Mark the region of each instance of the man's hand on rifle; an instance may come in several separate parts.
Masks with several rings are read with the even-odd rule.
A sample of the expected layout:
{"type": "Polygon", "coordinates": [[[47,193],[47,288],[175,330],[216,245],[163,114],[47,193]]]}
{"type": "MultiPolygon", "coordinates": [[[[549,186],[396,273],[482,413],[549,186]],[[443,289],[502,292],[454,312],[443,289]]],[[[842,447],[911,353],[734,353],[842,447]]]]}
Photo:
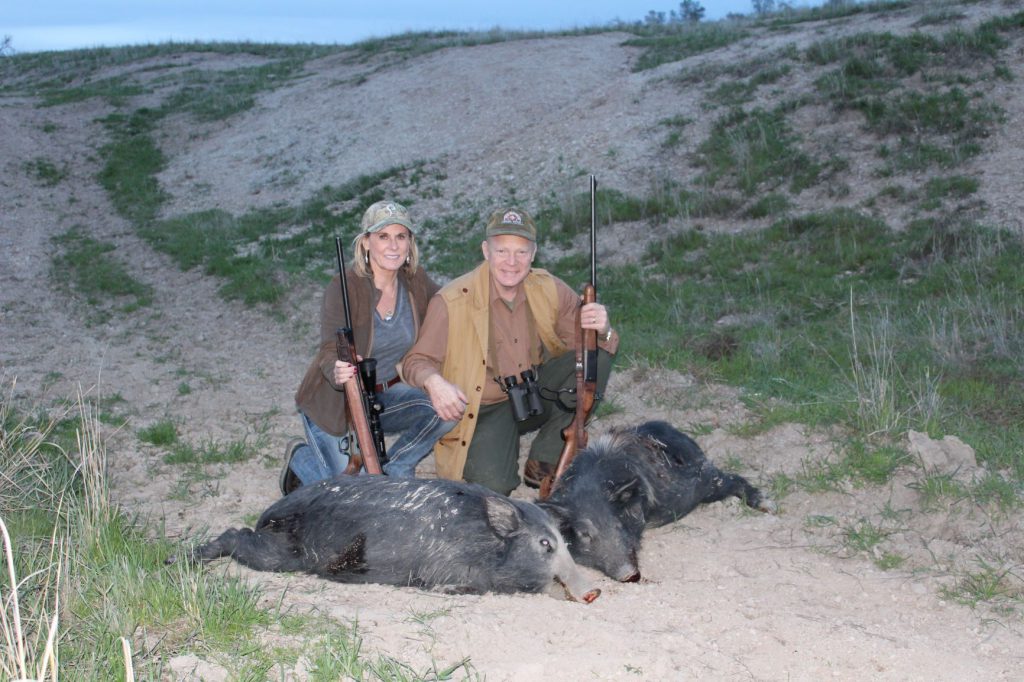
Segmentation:
{"type": "Polygon", "coordinates": [[[447,421],[457,421],[461,419],[465,411],[468,399],[461,389],[446,380],[439,374],[433,374],[424,383],[424,388],[429,396],[435,410],[440,417],[447,421]]]}
{"type": "Polygon", "coordinates": [[[350,380],[354,377],[358,368],[354,365],[341,360],[336,360],[333,372],[333,380],[336,387],[340,389],[350,380]]]}
{"type": "Polygon", "coordinates": [[[611,328],[607,310],[605,306],[597,302],[593,302],[584,305],[581,310],[581,324],[583,328],[597,331],[599,337],[603,337],[607,335],[611,328]]]}

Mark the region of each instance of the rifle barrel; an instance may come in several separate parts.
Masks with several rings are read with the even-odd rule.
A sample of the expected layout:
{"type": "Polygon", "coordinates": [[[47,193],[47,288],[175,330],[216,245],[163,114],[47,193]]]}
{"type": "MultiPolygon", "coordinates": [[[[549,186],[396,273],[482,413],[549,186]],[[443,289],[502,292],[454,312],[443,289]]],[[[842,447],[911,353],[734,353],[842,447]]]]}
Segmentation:
{"type": "MultiPolygon", "coordinates": [[[[345,322],[345,326],[351,334],[352,327],[347,286],[347,279],[344,264],[344,257],[342,243],[340,237],[335,237],[336,253],[339,271],[341,291],[344,310],[345,322]]],[[[355,364],[355,357],[351,360],[355,364]]]]}
{"type": "Polygon", "coordinates": [[[591,208],[591,273],[590,282],[584,285],[581,294],[581,299],[576,311],[575,326],[575,353],[576,407],[573,419],[561,432],[564,442],[554,473],[543,481],[539,495],[540,500],[547,499],[576,455],[577,450],[587,446],[588,438],[586,422],[595,405],[597,386],[597,367],[598,361],[597,332],[591,329],[583,330],[581,311],[584,305],[596,302],[596,176],[590,174],[591,208]]]}
{"type": "Polygon", "coordinates": [[[597,185],[596,176],[591,173],[590,178],[591,228],[590,233],[590,283],[596,290],[596,195],[597,185]]]}

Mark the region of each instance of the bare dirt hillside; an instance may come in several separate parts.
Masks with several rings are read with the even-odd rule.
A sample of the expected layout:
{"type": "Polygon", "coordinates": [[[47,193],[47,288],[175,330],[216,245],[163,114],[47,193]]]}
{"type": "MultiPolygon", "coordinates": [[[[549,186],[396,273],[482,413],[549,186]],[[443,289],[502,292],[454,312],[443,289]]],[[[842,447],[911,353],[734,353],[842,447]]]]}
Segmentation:
{"type": "MultiPolygon", "coordinates": [[[[645,581],[621,585],[594,574],[603,595],[588,607],[542,596],[453,596],[379,586],[349,587],[302,576],[253,573],[227,561],[214,566],[260,584],[266,603],[358,622],[365,649],[391,655],[419,669],[464,660],[487,679],[1014,680],[1024,668],[1024,622],[1018,612],[985,605],[972,609],[944,596],[973,568],[987,561],[1020,576],[1024,567],[1022,518],[964,506],[924,510],[915,487],[925,469],[911,466],[886,485],[822,494],[790,493],[774,515],[753,514],[734,502],[713,505],[647,535],[641,560],[645,581]],[[872,555],[852,548],[849,536],[866,523],[887,531],[872,555]],[[886,551],[910,558],[900,569],[882,570],[874,560],[886,551]]],[[[277,477],[285,441],[302,432],[291,400],[316,342],[319,289],[311,285],[293,293],[285,319],[221,299],[217,282],[194,270],[185,272],[141,241],[113,208],[97,179],[107,132],[98,120],[115,109],[100,97],[41,109],[32,97],[0,96],[0,359],[5,386],[27,404],[46,404],[84,389],[94,396],[121,396],[134,414],[128,427],[107,435],[110,475],[115,501],[185,539],[247,523],[278,497],[277,477]],[[153,304],[98,324],[84,301],[61,294],[51,278],[53,238],[74,226],[113,244],[134,277],[155,287],[153,304]],[[163,452],[138,440],[136,430],[170,417],[190,443],[246,441],[255,455],[244,463],[193,471],[163,463],[163,452]],[[25,168],[42,155],[67,172],[59,183],[43,183],[25,168]]],[[[670,77],[684,70],[712,69],[837,35],[918,29],[920,8],[756,32],[740,43],[646,71],[631,70],[640,48],[623,46],[626,34],[606,33],[449,48],[395,64],[351,61],[339,54],[308,63],[304,76],[258,98],[255,107],[223,122],[200,124],[185,115],[165,122],[156,135],[169,164],[159,176],[167,217],[212,207],[239,214],[251,208],[300,201],[319,188],[418,159],[439,168],[439,191],[415,205],[423,218],[466,205],[482,211],[511,198],[533,209],[543,198],[584,191],[582,175],[594,171],[604,186],[641,194],[666,177],[691,175],[692,143],[666,148],[663,120],[679,115],[693,119],[686,137],[701,141],[711,122],[701,111],[705,85],[682,86],[670,77]]],[[[695,432],[708,455],[763,485],[779,473],[798,475],[807,464],[835,457],[834,436],[790,423],[750,438],[736,435],[749,416],[737,390],[638,366],[622,358],[609,391],[620,409],[594,423],[594,432],[658,417],[695,432]]],[[[1019,226],[1024,175],[1018,131],[1024,112],[1024,59],[1010,65],[1014,78],[991,85],[1007,119],[971,167],[981,180],[978,209],[996,223],[1019,226]]],[[[810,191],[796,200],[809,209],[824,202],[859,206],[882,187],[858,160],[874,153],[855,123],[823,109],[805,114],[807,134],[850,155],[849,192],[831,196],[810,191]]],[[[601,237],[602,256],[627,259],[636,254],[651,226],[613,225],[601,237]]],[[[961,464],[937,464],[968,478],[981,472],[952,433],[948,440],[913,444],[927,461],[948,453],[961,464]]],[[[173,68],[215,70],[262,63],[258,56],[183,54],[173,68]]],[[[224,668],[194,656],[181,656],[168,666],[173,679],[230,679],[224,668]]],[[[1020,2],[978,2],[955,6],[965,26],[1019,9],[1020,2]]],[[[143,80],[154,78],[153,65],[142,61],[117,69],[143,80]]],[[[708,220],[707,229],[738,230],[759,224],[708,220]]],[[[910,217],[884,204],[873,208],[897,225],[910,217]]],[[[307,671],[301,661],[281,679],[304,679],[307,671]]],[[[159,101],[160,85],[131,106],[159,101]]],[[[691,225],[657,225],[662,233],[691,225]]]]}

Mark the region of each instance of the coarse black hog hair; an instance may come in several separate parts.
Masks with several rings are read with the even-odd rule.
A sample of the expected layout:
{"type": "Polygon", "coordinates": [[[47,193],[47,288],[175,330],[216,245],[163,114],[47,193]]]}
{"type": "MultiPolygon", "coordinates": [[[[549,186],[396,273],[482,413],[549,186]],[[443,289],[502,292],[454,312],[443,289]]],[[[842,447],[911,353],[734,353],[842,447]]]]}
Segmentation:
{"type": "Polygon", "coordinates": [[[348,583],[377,583],[443,590],[454,593],[513,592],[543,592],[560,585],[570,599],[591,602],[600,592],[588,586],[583,572],[577,567],[551,518],[534,503],[506,498],[481,486],[443,480],[391,479],[385,476],[341,476],[301,488],[275,502],[262,514],[254,528],[229,529],[213,540],[194,549],[190,558],[205,563],[226,555],[251,568],[264,571],[305,571],[331,580],[348,583]]]}
{"type": "Polygon", "coordinates": [[[638,554],[644,529],[674,523],[699,505],[719,501],[731,496],[738,497],[750,507],[765,512],[774,511],[776,506],[742,476],[721,471],[709,460],[694,440],[664,421],[651,421],[593,439],[591,445],[578,453],[548,499],[540,504],[556,521],[576,562],[597,569],[619,581],[636,581],[640,579],[638,554]]]}

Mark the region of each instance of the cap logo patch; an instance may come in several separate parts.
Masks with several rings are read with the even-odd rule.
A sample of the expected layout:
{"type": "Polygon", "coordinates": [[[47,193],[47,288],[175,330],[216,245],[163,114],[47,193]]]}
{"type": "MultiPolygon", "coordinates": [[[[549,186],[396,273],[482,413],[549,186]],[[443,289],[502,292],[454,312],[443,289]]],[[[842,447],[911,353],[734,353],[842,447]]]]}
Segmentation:
{"type": "Polygon", "coordinates": [[[502,224],[523,225],[522,217],[520,214],[514,211],[508,211],[503,215],[502,220],[502,224]]]}

